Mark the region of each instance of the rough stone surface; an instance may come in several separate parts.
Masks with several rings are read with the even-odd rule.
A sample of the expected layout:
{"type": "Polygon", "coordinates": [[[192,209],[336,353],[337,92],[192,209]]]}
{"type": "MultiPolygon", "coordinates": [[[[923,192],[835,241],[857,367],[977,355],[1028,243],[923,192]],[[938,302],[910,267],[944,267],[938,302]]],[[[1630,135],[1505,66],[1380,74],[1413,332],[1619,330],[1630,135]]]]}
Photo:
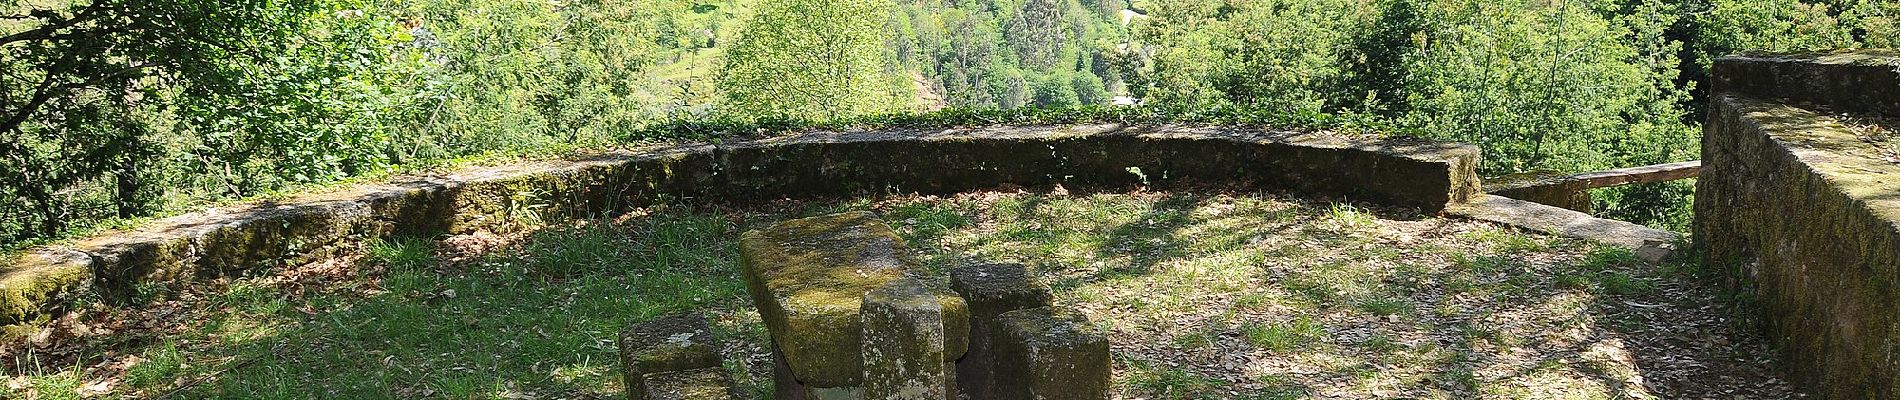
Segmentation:
{"type": "MultiPolygon", "coordinates": [[[[862,328],[860,311],[864,294],[900,278],[921,277],[922,271],[916,267],[903,243],[889,227],[863,211],[787,221],[765,229],[745,232],[740,241],[744,277],[753,301],[794,377],[806,386],[822,388],[860,387],[864,362],[861,355],[862,328]]],[[[951,361],[967,351],[968,310],[963,300],[947,289],[932,288],[942,310],[946,334],[945,357],[951,361]]]]}
{"type": "MultiPolygon", "coordinates": [[[[640,393],[654,393],[661,388],[654,378],[655,374],[710,369],[721,371],[722,358],[705,317],[697,312],[662,316],[648,321],[632,325],[621,332],[618,344],[623,367],[624,383],[632,400],[641,400],[640,393]]],[[[668,390],[681,393],[698,393],[697,387],[708,387],[723,381],[690,381],[682,378],[695,374],[687,374],[668,378],[673,386],[668,390]]],[[[702,397],[651,397],[655,399],[664,398],[679,398],[696,399],[702,397]]],[[[721,388],[731,388],[729,382],[721,388]]]]}
{"type": "MultiPolygon", "coordinates": [[[[1780,354],[1792,381],[1825,398],[1900,398],[1900,291],[1900,165],[1873,158],[1877,151],[1831,117],[1795,107],[1734,95],[1716,97],[1703,138],[1704,166],[1697,190],[1695,236],[1703,249],[1704,266],[1729,272],[1729,284],[1756,307],[1767,332],[1780,354]]],[[[1860,90],[1894,95],[1895,84],[1860,90]]]]}
{"type": "Polygon", "coordinates": [[[861,346],[864,362],[863,386],[866,399],[889,400],[943,400],[947,398],[947,383],[943,311],[937,295],[921,282],[910,277],[893,281],[864,295],[861,312],[863,335],[861,346]]]}
{"type": "Polygon", "coordinates": [[[1109,398],[1111,363],[1107,338],[1083,316],[1072,311],[1050,307],[1041,307],[1007,312],[999,316],[993,344],[997,360],[995,367],[995,399],[1018,400],[1099,400],[1109,398]]]}
{"type": "Polygon", "coordinates": [[[1585,213],[1591,212],[1593,200],[1588,187],[1582,182],[1560,181],[1569,174],[1549,172],[1534,172],[1510,175],[1485,181],[1483,188],[1485,192],[1495,195],[1568,209],[1585,213]]]}
{"type": "Polygon", "coordinates": [[[986,263],[960,266],[950,270],[951,287],[969,304],[971,316],[971,330],[969,352],[955,364],[960,391],[972,399],[991,399],[994,385],[993,369],[994,355],[990,343],[998,315],[1007,312],[1051,305],[1051,295],[1047,287],[1032,279],[1025,265],[1013,263],[986,263]]]}
{"type": "Polygon", "coordinates": [[[1478,185],[1475,170],[1479,154],[1475,148],[1400,138],[1381,139],[1238,129],[1178,127],[1131,127],[1111,124],[1062,127],[993,128],[978,130],[857,132],[819,132],[721,146],[719,158],[731,198],[776,198],[859,191],[954,192],[1006,183],[1033,186],[1059,183],[1072,186],[1120,186],[1147,185],[1160,188],[1197,183],[1215,183],[1353,197],[1434,211],[1475,194],[1478,185]]]}
{"type": "Polygon", "coordinates": [[[21,255],[0,270],[0,327],[29,322],[44,316],[47,307],[55,305],[64,297],[85,289],[91,278],[91,257],[77,251],[54,249],[43,249],[21,255]]]}
{"type": "Polygon", "coordinates": [[[1596,218],[1584,213],[1553,206],[1492,195],[1482,195],[1470,202],[1446,209],[1448,214],[1509,225],[1531,230],[1567,237],[1588,240],[1629,249],[1639,258],[1651,263],[1659,263],[1676,254],[1680,237],[1675,233],[1622,221],[1596,218]]]}
{"type": "Polygon", "coordinates": [[[645,376],[645,398],[633,397],[629,400],[735,400],[743,398],[734,392],[734,386],[727,370],[719,367],[693,369],[654,373],[645,376]]]}
{"type": "Polygon", "coordinates": [[[1812,103],[1826,105],[1838,110],[1900,115],[1900,82],[1900,52],[1890,49],[1870,49],[1816,53],[1739,55],[1718,59],[1713,68],[1713,86],[1716,93],[1731,93],[1759,99],[1783,99],[1798,103],[1812,103]]]}
{"type": "Polygon", "coordinates": [[[863,398],[863,388],[858,386],[826,388],[813,387],[800,382],[793,375],[781,352],[774,347],[771,355],[774,365],[773,373],[774,383],[774,400],[858,400],[863,398]]]}
{"type": "Polygon", "coordinates": [[[1201,182],[1324,195],[1340,195],[1434,212],[1476,194],[1478,152],[1474,147],[1396,138],[1386,139],[1241,129],[1158,126],[1085,125],[1062,127],[1013,127],[932,131],[816,132],[714,145],[690,144],[608,154],[580,160],[471,168],[443,175],[410,177],[327,192],[310,193],[288,200],[217,209],[159,220],[135,231],[112,233],[82,241],[72,247],[93,257],[93,288],[108,301],[128,299],[134,287],[145,282],[174,283],[317,259],[369,240],[397,235],[427,236],[485,230],[505,230],[519,223],[602,215],[645,205],[662,196],[746,204],[783,198],[897,191],[947,193],[1009,184],[1027,186],[1062,184],[1070,187],[1147,185],[1162,188],[1201,182]]]}

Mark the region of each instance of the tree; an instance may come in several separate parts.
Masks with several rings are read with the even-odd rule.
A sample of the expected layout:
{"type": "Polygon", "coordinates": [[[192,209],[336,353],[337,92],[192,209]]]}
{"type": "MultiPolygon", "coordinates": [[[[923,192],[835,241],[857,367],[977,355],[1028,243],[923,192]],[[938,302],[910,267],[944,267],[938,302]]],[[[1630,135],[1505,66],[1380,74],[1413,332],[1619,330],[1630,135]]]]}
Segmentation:
{"type": "Polygon", "coordinates": [[[907,92],[909,83],[886,47],[886,15],[895,10],[889,0],[766,0],[734,46],[729,50],[719,85],[725,92],[729,110],[744,117],[823,120],[858,115],[911,109],[914,101],[907,92]]]}
{"type": "MultiPolygon", "coordinates": [[[[163,106],[154,102],[175,91],[225,96],[246,90],[252,71],[238,67],[239,60],[258,59],[281,47],[315,5],[313,0],[261,1],[179,0],[97,0],[53,5],[10,6],[0,11],[0,68],[0,170],[20,172],[0,175],[0,192],[14,201],[1,206],[13,220],[0,222],[20,230],[9,239],[51,237],[65,229],[69,211],[62,192],[106,175],[118,174],[117,182],[136,182],[140,163],[153,149],[143,133],[150,128],[133,116],[163,106]],[[20,208],[31,213],[13,213],[20,208]]],[[[120,187],[118,214],[129,214],[137,208],[136,188],[120,187]]]]}

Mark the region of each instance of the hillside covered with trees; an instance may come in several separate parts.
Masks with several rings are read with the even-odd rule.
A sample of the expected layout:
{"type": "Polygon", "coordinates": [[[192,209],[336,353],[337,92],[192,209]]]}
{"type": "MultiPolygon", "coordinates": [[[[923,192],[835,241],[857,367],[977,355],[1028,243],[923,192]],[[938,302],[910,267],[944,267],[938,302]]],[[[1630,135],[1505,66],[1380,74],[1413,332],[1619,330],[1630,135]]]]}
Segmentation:
{"type": "MultiPolygon", "coordinates": [[[[1475,143],[1487,152],[1486,175],[1545,170],[1573,172],[1695,159],[1711,60],[1746,49],[1781,51],[1900,46],[1900,2],[1880,0],[1216,0],[294,0],[263,2],[204,0],[0,0],[0,171],[0,218],[0,243],[15,248],[229,200],[465,162],[559,155],[648,140],[713,138],[814,125],[991,124],[1058,114],[1070,119],[1231,122],[1419,136],[1475,143]]],[[[1612,216],[1680,230],[1686,224],[1690,183],[1619,188],[1599,195],[1600,211],[1612,216]]]]}

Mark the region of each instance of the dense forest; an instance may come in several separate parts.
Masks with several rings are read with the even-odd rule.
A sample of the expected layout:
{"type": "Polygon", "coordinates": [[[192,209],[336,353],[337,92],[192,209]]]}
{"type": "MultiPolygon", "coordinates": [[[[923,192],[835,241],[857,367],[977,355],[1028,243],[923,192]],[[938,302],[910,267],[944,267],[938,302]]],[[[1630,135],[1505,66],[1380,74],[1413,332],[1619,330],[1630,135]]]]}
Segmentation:
{"type": "MultiPolygon", "coordinates": [[[[431,0],[0,0],[0,170],[0,239],[9,249],[230,200],[472,161],[559,155],[639,141],[712,137],[820,124],[996,123],[1049,110],[1075,110],[1072,115],[1152,121],[1261,121],[1465,141],[1486,149],[1486,175],[1545,170],[1572,172],[1694,159],[1712,59],[1748,49],[1786,51],[1900,46],[1900,3],[1888,0],[431,0]]],[[[1598,209],[1611,216],[1681,230],[1692,185],[1674,182],[1600,192],[1598,209]]]]}

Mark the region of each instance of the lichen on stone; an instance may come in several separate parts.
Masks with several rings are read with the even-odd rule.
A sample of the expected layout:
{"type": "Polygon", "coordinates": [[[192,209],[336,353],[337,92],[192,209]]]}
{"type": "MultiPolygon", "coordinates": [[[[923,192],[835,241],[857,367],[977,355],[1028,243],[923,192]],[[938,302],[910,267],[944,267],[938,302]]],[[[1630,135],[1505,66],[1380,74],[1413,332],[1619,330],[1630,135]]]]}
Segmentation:
{"type": "MultiPolygon", "coordinates": [[[[910,276],[921,276],[924,272],[911,257],[900,239],[891,229],[868,212],[853,212],[787,221],[769,228],[743,233],[740,244],[745,281],[764,322],[799,380],[817,387],[859,386],[863,361],[859,345],[862,338],[860,314],[863,295],[894,280],[910,276]]],[[[944,311],[945,331],[951,336],[945,345],[947,358],[959,356],[967,349],[968,308],[961,299],[943,288],[932,287],[944,311]]]]}

